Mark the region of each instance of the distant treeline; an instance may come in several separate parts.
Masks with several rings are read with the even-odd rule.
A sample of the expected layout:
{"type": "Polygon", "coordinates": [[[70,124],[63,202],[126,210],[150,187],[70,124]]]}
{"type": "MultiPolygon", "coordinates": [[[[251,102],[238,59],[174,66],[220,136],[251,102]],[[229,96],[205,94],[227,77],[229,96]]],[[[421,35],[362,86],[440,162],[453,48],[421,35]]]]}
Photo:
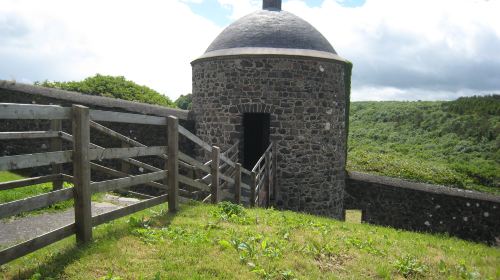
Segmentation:
{"type": "Polygon", "coordinates": [[[443,110],[460,114],[468,114],[489,115],[493,115],[500,116],[500,95],[487,95],[485,96],[481,96],[461,97],[456,100],[448,102],[442,103],[443,110]]]}

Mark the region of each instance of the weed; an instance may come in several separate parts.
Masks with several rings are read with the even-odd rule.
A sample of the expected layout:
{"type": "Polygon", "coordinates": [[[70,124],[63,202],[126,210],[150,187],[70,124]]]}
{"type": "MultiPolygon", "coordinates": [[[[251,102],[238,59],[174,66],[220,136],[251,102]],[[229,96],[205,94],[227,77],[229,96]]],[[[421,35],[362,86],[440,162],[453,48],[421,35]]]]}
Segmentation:
{"type": "Polygon", "coordinates": [[[375,255],[384,256],[387,254],[385,251],[377,249],[374,245],[374,242],[370,237],[366,240],[362,240],[358,238],[354,237],[346,237],[345,240],[346,244],[350,245],[358,249],[360,249],[371,254],[375,255]]]}
{"type": "Polygon", "coordinates": [[[214,211],[212,211],[212,215],[220,220],[227,221],[229,220],[234,221],[240,221],[243,217],[243,220],[246,216],[246,213],[244,208],[240,205],[231,203],[231,202],[224,201],[219,203],[214,211]]]}
{"type": "Polygon", "coordinates": [[[394,266],[396,268],[397,272],[404,276],[406,278],[410,278],[408,277],[423,275],[427,270],[427,266],[422,263],[414,257],[409,255],[399,258],[395,261],[394,266]]]}
{"type": "Polygon", "coordinates": [[[106,275],[98,279],[101,280],[121,280],[124,279],[118,276],[114,276],[114,273],[112,272],[108,272],[107,275],[106,275]]]}
{"type": "Polygon", "coordinates": [[[146,229],[151,227],[152,220],[149,218],[144,217],[146,216],[142,216],[139,218],[133,216],[129,218],[128,223],[132,228],[144,228],[146,229]]]}
{"type": "Polygon", "coordinates": [[[480,279],[480,274],[476,271],[470,271],[467,267],[465,263],[465,261],[461,260],[459,264],[459,265],[456,266],[456,269],[461,279],[471,280],[480,279]]]}
{"type": "Polygon", "coordinates": [[[38,273],[34,273],[29,279],[30,280],[39,280],[43,279],[41,274],[37,272],[38,273]]]}
{"type": "Polygon", "coordinates": [[[282,279],[285,280],[289,280],[296,279],[296,278],[294,274],[291,270],[284,270],[280,272],[280,276],[282,276],[282,279]]]}
{"type": "Polygon", "coordinates": [[[231,242],[230,242],[226,240],[219,240],[218,243],[221,247],[221,248],[225,249],[229,249],[233,247],[232,246],[231,242]]]}

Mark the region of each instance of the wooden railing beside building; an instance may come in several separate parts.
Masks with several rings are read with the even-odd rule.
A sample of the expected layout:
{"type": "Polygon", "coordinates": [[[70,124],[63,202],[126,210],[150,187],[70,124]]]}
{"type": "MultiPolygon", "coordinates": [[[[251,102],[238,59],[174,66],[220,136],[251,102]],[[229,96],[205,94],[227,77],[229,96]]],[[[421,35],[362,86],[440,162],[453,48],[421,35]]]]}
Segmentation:
{"type": "Polygon", "coordinates": [[[237,162],[239,157],[238,142],[222,153],[218,147],[210,145],[180,125],[176,117],[163,117],[89,109],[83,106],[62,107],[51,105],[12,104],[0,103],[0,119],[21,120],[50,120],[50,129],[46,131],[32,131],[0,132],[0,140],[50,138],[50,152],[6,156],[0,157],[0,171],[21,169],[50,165],[52,174],[13,181],[0,183],[0,191],[49,182],[53,182],[53,191],[40,195],[0,204],[0,219],[45,207],[66,200],[74,199],[75,222],[0,251],[0,264],[6,263],[76,233],[77,243],[85,243],[92,240],[92,227],[168,201],[169,212],[175,212],[178,208],[179,198],[192,199],[200,198],[199,193],[208,195],[202,200],[214,203],[227,199],[252,206],[268,206],[273,189],[273,178],[276,169],[272,143],[251,171],[244,168],[237,162]],[[133,193],[145,199],[137,203],[109,212],[93,216],[91,210],[91,194],[100,192],[121,191],[135,185],[147,185],[161,190],[163,194],[155,197],[150,195],[133,193]],[[100,122],[115,122],[167,126],[166,144],[159,146],[147,146],[99,123],[100,122]],[[210,161],[203,163],[179,150],[179,137],[185,137],[200,147],[210,155],[210,161]],[[90,142],[91,128],[118,140],[122,143],[121,147],[105,148],[90,142]],[[157,156],[165,161],[162,169],[135,158],[145,156],[157,156]],[[98,182],[91,182],[91,172],[99,172],[117,178],[98,182]],[[105,166],[102,160],[117,159],[122,162],[121,170],[105,166]],[[72,124],[72,134],[64,132],[60,123],[64,120],[70,120],[72,124]],[[147,172],[143,174],[129,174],[127,166],[135,166],[147,172]],[[72,163],[73,175],[64,174],[61,164],[72,163]],[[72,142],[72,150],[62,150],[62,141],[72,142]],[[70,182],[74,187],[63,188],[63,182],[70,182]]]}

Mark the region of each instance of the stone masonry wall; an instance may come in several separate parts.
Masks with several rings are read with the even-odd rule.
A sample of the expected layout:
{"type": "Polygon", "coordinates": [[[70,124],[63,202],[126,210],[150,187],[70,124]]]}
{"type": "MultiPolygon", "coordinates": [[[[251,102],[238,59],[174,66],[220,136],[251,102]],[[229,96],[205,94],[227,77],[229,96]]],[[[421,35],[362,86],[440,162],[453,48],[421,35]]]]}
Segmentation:
{"type": "Polygon", "coordinates": [[[243,146],[243,114],[251,112],[258,113],[270,113],[270,139],[277,144],[277,185],[279,194],[276,200],[276,205],[282,208],[341,218],[343,206],[346,138],[344,67],[343,63],[332,60],[299,57],[241,56],[233,56],[199,60],[193,62],[193,110],[197,135],[207,142],[219,146],[224,150],[238,139],[243,146]]]}
{"type": "Polygon", "coordinates": [[[408,230],[441,233],[445,233],[465,239],[500,245],[500,197],[481,193],[426,184],[415,183],[393,178],[359,173],[350,171],[346,184],[346,190],[345,209],[362,209],[362,220],[365,222],[408,230]]]}

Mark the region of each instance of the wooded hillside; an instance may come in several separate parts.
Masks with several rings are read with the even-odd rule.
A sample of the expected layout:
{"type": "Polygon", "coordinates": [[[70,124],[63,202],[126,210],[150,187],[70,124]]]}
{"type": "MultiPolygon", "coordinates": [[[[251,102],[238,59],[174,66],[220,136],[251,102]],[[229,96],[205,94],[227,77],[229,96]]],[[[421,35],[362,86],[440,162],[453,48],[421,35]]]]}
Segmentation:
{"type": "Polygon", "coordinates": [[[477,97],[464,97],[448,102],[351,102],[349,139],[348,170],[361,171],[425,182],[440,184],[500,194],[500,95],[477,97]]]}

